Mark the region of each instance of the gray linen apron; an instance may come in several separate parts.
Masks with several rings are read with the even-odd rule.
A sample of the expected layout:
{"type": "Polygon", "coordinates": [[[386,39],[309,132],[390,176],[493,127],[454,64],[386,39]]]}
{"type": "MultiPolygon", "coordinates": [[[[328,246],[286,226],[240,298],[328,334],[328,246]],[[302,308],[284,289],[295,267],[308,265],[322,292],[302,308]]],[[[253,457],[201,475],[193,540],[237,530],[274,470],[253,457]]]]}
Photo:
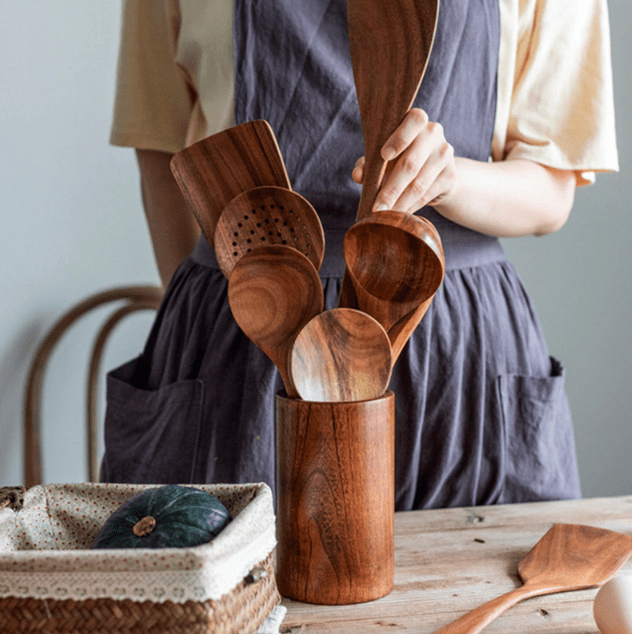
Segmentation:
{"type": "MultiPolygon", "coordinates": [[[[430,309],[405,348],[394,369],[391,386],[396,395],[396,510],[569,498],[580,496],[571,419],[565,392],[563,366],[550,355],[530,300],[497,240],[453,224],[428,207],[419,211],[438,226],[446,254],[446,277],[430,309]]],[[[274,488],[274,394],[283,388],[272,362],[249,341],[234,322],[226,299],[226,282],[205,239],[200,240],[192,257],[181,264],[169,287],[142,355],[109,373],[102,480],[118,482],[187,483],[264,481],[274,488]]],[[[357,102],[349,57],[344,0],[234,0],[235,122],[263,118],[270,122],[276,134],[294,188],[309,199],[319,212],[326,234],[326,255],[321,271],[327,309],[336,306],[344,265],[341,239],[355,217],[360,187],[351,180],[352,167],[363,151],[357,102]]],[[[427,111],[431,120],[441,122],[456,155],[482,161],[489,159],[495,112],[499,32],[498,0],[442,0],[438,30],[427,73],[415,104],[427,111]]]]}

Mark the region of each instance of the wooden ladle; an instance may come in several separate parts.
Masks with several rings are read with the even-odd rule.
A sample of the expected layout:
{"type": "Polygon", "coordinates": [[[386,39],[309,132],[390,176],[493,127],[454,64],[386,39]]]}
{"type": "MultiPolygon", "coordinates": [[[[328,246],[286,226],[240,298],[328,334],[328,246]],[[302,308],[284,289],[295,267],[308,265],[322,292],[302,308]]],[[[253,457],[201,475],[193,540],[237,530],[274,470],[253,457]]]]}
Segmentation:
{"type": "Polygon", "coordinates": [[[323,288],[316,269],[308,258],[291,246],[275,245],[260,248],[244,255],[235,265],[228,282],[228,301],[236,322],[247,336],[273,361],[283,380],[288,397],[296,397],[297,393],[288,370],[289,358],[295,338],[307,323],[324,309],[323,288]]]}
{"type": "Polygon", "coordinates": [[[223,209],[235,196],[255,187],[270,185],[291,188],[289,179],[280,150],[271,126],[264,120],[254,120],[227,129],[204,139],[175,154],[171,161],[171,169],[178,184],[189,204],[209,244],[213,245],[215,228],[223,209]]]}
{"type": "Polygon", "coordinates": [[[632,537],[617,532],[590,526],[567,524],[555,524],[540,540],[518,565],[518,573],[523,585],[475,609],[440,629],[434,634],[476,634],[512,606],[524,599],[540,595],[591,588],[601,586],[619,570],[632,554],[632,537]]]}
{"type": "Polygon", "coordinates": [[[344,239],[344,253],[348,271],[356,293],[359,308],[374,317],[389,334],[392,344],[398,344],[393,356],[397,358],[402,346],[399,338],[391,337],[390,331],[395,324],[433,296],[441,284],[444,276],[445,261],[439,235],[432,223],[422,217],[393,211],[375,212],[353,225],[347,232],[344,239]]]}
{"type": "Polygon", "coordinates": [[[217,261],[224,275],[228,278],[236,263],[243,255],[261,246],[279,244],[293,247],[305,255],[318,271],[323,259],[325,238],[319,216],[309,201],[295,192],[285,188],[266,186],[250,189],[237,196],[224,208],[215,228],[214,245],[217,261]]]}
{"type": "Polygon", "coordinates": [[[315,402],[346,402],[368,400],[381,397],[386,392],[391,372],[391,350],[388,336],[380,324],[368,314],[354,309],[336,308],[319,314],[307,323],[295,340],[290,359],[290,373],[298,394],[303,400],[315,402]]]}

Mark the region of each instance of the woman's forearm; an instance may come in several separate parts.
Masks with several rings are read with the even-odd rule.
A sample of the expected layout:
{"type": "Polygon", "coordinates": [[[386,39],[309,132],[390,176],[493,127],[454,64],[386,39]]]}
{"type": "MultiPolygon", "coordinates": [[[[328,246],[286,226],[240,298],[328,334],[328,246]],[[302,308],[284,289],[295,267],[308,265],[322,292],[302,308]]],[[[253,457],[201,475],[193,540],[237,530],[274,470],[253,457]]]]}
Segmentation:
{"type": "MultiPolygon", "coordinates": [[[[516,237],[526,235],[543,235],[557,230],[566,222],[573,203],[576,178],[572,171],[556,170],[529,160],[518,159],[490,163],[455,157],[453,147],[446,140],[443,128],[439,123],[430,121],[427,114],[419,108],[412,108],[383,146],[382,158],[390,164],[374,203],[373,210],[390,209],[411,213],[426,205],[434,206],[440,214],[461,225],[486,234],[499,237],[516,237]]],[[[354,170],[353,177],[358,183],[363,181],[364,163],[361,157],[354,170]]]]}
{"type": "Polygon", "coordinates": [[[441,199],[433,203],[438,212],[457,223],[485,234],[500,237],[516,237],[528,235],[544,235],[556,231],[566,222],[573,204],[576,180],[573,171],[556,170],[527,160],[510,160],[493,163],[485,163],[456,157],[456,175],[454,187],[441,199]]]}
{"type": "Polygon", "coordinates": [[[152,150],[137,150],[136,153],[141,176],[141,187],[143,203],[157,265],[163,285],[167,285],[179,264],[192,252],[200,233],[199,227],[171,172],[170,166],[171,154],[152,150]]]}

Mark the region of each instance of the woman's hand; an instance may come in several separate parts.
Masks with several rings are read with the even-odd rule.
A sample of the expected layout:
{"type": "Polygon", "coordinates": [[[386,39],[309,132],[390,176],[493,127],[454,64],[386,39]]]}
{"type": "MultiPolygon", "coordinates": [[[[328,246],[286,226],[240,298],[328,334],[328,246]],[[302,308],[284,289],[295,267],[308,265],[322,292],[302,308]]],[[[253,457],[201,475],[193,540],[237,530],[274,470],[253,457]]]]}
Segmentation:
{"type": "MultiPolygon", "coordinates": [[[[424,110],[412,109],[382,148],[382,157],[389,162],[384,178],[373,207],[373,212],[385,209],[413,213],[425,205],[431,205],[444,217],[467,228],[492,236],[503,237],[515,237],[527,235],[545,235],[561,228],[569,216],[574,200],[576,177],[573,170],[555,168],[520,158],[493,162],[454,157],[454,150],[446,140],[441,125],[429,121],[424,110]]],[[[360,158],[354,169],[353,176],[355,182],[362,183],[364,159],[360,158]]]]}
{"type": "MultiPolygon", "coordinates": [[[[418,108],[413,108],[407,114],[402,122],[384,145],[381,152],[383,159],[390,162],[373,207],[373,212],[388,209],[412,213],[426,205],[439,202],[452,190],[456,181],[456,168],[453,148],[445,139],[442,126],[438,123],[430,122],[426,113],[418,108]]],[[[364,157],[357,162],[353,172],[353,179],[360,184],[363,178],[364,157]]]]}

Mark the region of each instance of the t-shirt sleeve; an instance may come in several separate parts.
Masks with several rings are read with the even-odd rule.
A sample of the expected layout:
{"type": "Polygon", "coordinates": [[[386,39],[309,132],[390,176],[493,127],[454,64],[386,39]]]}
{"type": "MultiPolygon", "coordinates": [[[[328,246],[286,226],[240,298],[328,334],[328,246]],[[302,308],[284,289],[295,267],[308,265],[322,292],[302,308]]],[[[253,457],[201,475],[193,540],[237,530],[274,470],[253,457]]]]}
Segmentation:
{"type": "Polygon", "coordinates": [[[188,131],[196,96],[182,69],[173,61],[179,25],[176,4],[157,0],[123,0],[120,43],[113,117],[109,141],[114,145],[157,150],[173,153],[185,148],[188,131]]]}
{"type": "Polygon", "coordinates": [[[515,63],[512,89],[502,156],[494,159],[528,159],[558,169],[570,169],[576,172],[578,186],[594,182],[594,172],[618,170],[609,28],[606,0],[519,0],[515,63]]]}

